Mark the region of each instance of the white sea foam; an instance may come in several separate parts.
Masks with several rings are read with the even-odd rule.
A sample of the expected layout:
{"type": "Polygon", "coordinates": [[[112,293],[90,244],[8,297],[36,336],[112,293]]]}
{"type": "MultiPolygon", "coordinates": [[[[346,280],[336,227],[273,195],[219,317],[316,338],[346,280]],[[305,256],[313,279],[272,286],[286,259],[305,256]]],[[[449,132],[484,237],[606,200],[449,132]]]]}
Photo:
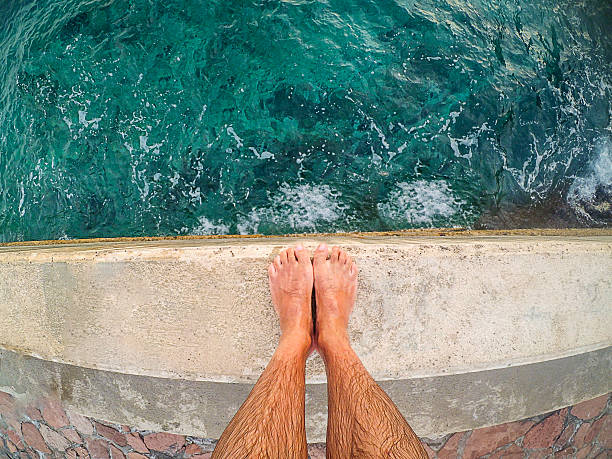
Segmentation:
{"type": "Polygon", "coordinates": [[[19,210],[19,214],[22,218],[25,214],[25,209],[24,205],[25,195],[24,186],[23,182],[20,182],[20,189],[19,187],[20,194],[20,198],[18,210],[19,210]]]}
{"type": "Polygon", "coordinates": [[[447,219],[461,211],[465,202],[454,195],[447,182],[440,180],[429,181],[423,180],[419,180],[409,183],[403,182],[397,184],[397,188],[391,192],[387,200],[378,204],[378,211],[382,218],[396,224],[408,223],[412,225],[433,226],[436,219],[447,219]]]}
{"type": "Polygon", "coordinates": [[[595,146],[596,155],[590,164],[586,175],[575,179],[568,190],[567,201],[578,214],[588,219],[593,219],[584,209],[584,204],[598,205],[598,207],[605,206],[611,207],[612,203],[608,202],[595,203],[597,189],[602,187],[607,191],[608,195],[612,194],[612,142],[609,138],[595,146]]]}
{"type": "Polygon", "coordinates": [[[83,110],[79,110],[78,113],[79,123],[83,125],[86,128],[90,126],[92,126],[92,128],[97,130],[99,127],[99,122],[103,119],[100,117],[94,118],[90,120],[87,120],[87,109],[83,110]]]}
{"type": "Polygon", "coordinates": [[[243,143],[243,139],[239,137],[231,125],[230,127],[227,127],[227,134],[233,137],[233,138],[236,142],[236,146],[237,148],[241,148],[244,144],[243,143]]]}
{"type": "Polygon", "coordinates": [[[204,216],[200,216],[198,220],[198,225],[190,231],[190,234],[195,235],[211,235],[228,234],[230,230],[229,226],[219,222],[214,222],[210,220],[204,216]]]}
{"type": "Polygon", "coordinates": [[[264,151],[261,153],[258,152],[256,148],[252,147],[249,147],[249,150],[259,159],[264,160],[272,158],[272,159],[276,158],[274,154],[268,151],[264,151]]]}
{"type": "Polygon", "coordinates": [[[456,156],[462,158],[471,159],[473,155],[473,148],[478,146],[479,139],[483,132],[492,131],[492,130],[485,121],[480,127],[472,129],[469,134],[462,138],[454,138],[447,134],[450,144],[451,148],[456,156]],[[462,154],[460,150],[459,145],[465,146],[468,153],[462,154]]]}
{"type": "Polygon", "coordinates": [[[140,135],[139,138],[139,147],[148,154],[151,150],[152,151],[156,154],[160,154],[160,149],[163,145],[163,141],[159,143],[155,143],[151,145],[148,145],[148,140],[149,136],[150,135],[146,134],[144,135],[140,135]]]}
{"type": "Polygon", "coordinates": [[[344,217],[346,207],[339,200],[341,193],[332,189],[329,185],[303,184],[292,187],[285,183],[280,187],[278,192],[270,197],[268,206],[255,208],[250,211],[247,216],[240,218],[237,227],[240,234],[251,234],[261,232],[260,228],[266,224],[278,227],[287,225],[291,231],[302,232],[311,232],[316,231],[320,225],[332,223],[344,217]]]}

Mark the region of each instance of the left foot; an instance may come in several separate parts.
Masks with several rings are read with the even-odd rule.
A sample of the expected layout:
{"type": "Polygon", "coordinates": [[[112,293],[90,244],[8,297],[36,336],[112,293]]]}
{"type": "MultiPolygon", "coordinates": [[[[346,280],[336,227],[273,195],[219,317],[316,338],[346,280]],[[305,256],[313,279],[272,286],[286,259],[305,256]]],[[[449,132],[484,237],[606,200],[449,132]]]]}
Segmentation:
{"type": "Polygon", "coordinates": [[[281,344],[286,344],[290,348],[310,352],[312,343],[312,323],[311,300],[313,285],[313,270],[310,258],[310,252],[299,244],[294,248],[289,248],[282,251],[270,265],[268,269],[270,289],[273,303],[279,317],[281,332],[281,344]]]}

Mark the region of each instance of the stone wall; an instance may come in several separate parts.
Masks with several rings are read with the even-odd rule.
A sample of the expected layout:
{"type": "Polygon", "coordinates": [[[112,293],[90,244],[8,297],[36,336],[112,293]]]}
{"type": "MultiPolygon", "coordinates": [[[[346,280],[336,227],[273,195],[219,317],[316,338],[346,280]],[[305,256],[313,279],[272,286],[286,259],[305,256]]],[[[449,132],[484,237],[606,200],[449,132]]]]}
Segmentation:
{"type": "MultiPolygon", "coordinates": [[[[67,409],[57,400],[47,399],[24,406],[10,394],[0,391],[0,459],[11,458],[52,458],[56,457],[104,459],[185,458],[208,458],[215,445],[216,440],[158,432],[139,430],[130,426],[114,424],[86,417],[67,409]]],[[[430,457],[442,459],[453,458],[546,458],[550,457],[595,458],[612,458],[612,393],[588,401],[549,413],[519,421],[465,432],[454,433],[435,439],[422,438],[430,457]]],[[[325,457],[325,444],[311,444],[309,448],[310,458],[321,459],[325,457]]]]}

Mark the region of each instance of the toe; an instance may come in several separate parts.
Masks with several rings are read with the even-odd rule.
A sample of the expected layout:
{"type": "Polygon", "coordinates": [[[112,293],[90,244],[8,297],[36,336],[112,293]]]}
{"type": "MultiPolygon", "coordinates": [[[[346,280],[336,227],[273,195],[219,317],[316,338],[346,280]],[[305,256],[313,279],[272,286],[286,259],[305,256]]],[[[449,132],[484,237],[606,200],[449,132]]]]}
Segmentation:
{"type": "Polygon", "coordinates": [[[350,274],[355,276],[356,275],[358,274],[358,268],[357,266],[353,261],[350,267],[350,274]]]}
{"type": "Polygon", "coordinates": [[[338,260],[339,258],[340,263],[345,264],[347,261],[348,256],[346,252],[343,250],[341,250],[339,254],[338,260]]]}
{"type": "Polygon", "coordinates": [[[322,263],[326,261],[329,253],[328,246],[324,243],[323,243],[318,246],[316,250],[315,250],[313,263],[316,264],[322,263]]]}
{"type": "Polygon", "coordinates": [[[288,257],[287,250],[285,249],[280,252],[280,258],[281,264],[286,264],[288,261],[288,257]]]}
{"type": "Polygon", "coordinates": [[[340,248],[337,246],[333,246],[332,248],[331,261],[337,261],[339,257],[340,253],[340,248]]]}
{"type": "Polygon", "coordinates": [[[288,248],[286,250],[288,262],[295,262],[297,261],[294,250],[293,248],[288,248]]]}
{"type": "Polygon", "coordinates": [[[310,263],[310,251],[306,249],[305,249],[301,244],[296,246],[294,250],[296,258],[297,258],[298,262],[303,263],[310,263]]]}
{"type": "Polygon", "coordinates": [[[274,260],[274,264],[277,271],[281,268],[281,259],[280,255],[277,255],[274,260]]]}
{"type": "Polygon", "coordinates": [[[277,271],[275,267],[274,263],[271,263],[268,268],[268,273],[270,278],[276,276],[277,271]]]}

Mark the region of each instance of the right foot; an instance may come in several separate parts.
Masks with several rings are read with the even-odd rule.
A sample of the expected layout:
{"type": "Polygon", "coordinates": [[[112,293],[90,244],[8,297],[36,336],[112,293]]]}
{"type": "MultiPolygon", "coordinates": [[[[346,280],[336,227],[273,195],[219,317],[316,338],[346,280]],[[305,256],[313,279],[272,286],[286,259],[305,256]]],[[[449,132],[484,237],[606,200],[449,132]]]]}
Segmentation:
{"type": "Polygon", "coordinates": [[[319,351],[326,352],[327,347],[348,344],[347,328],[349,317],[354,305],[356,294],[358,269],[356,265],[347,253],[336,246],[332,247],[331,255],[326,244],[321,244],[315,251],[313,261],[315,297],[316,301],[316,317],[315,338],[319,351]]]}

